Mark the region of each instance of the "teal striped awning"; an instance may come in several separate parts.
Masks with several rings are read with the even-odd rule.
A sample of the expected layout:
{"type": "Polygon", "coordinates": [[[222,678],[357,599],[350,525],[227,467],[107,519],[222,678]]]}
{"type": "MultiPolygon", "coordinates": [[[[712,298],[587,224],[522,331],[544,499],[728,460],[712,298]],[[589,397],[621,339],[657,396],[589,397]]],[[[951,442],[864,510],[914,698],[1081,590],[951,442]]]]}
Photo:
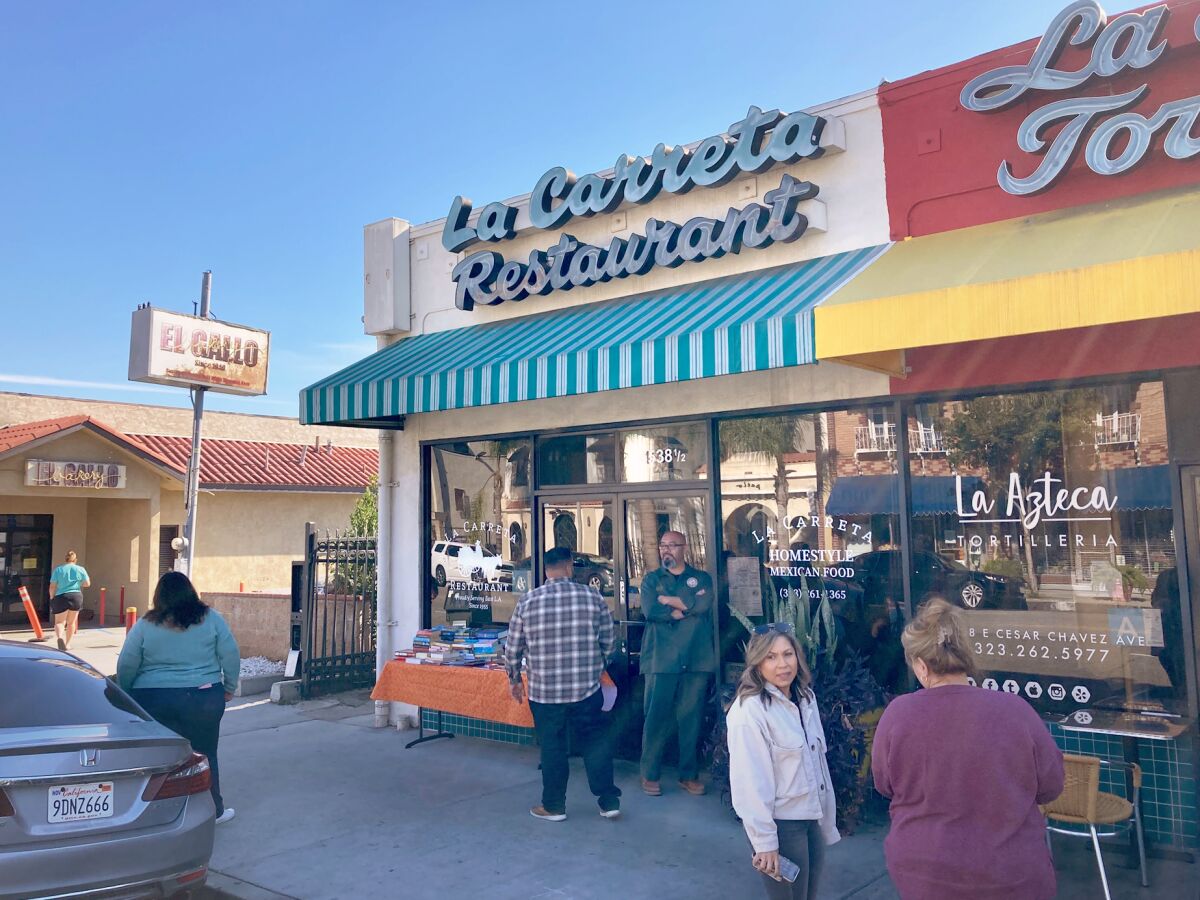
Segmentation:
{"type": "Polygon", "coordinates": [[[372,423],[419,413],[574,395],[815,363],[813,308],[885,252],[888,244],[811,260],[781,269],[726,278],[644,296],[406,338],[300,391],[300,419],[304,424],[372,423]]]}

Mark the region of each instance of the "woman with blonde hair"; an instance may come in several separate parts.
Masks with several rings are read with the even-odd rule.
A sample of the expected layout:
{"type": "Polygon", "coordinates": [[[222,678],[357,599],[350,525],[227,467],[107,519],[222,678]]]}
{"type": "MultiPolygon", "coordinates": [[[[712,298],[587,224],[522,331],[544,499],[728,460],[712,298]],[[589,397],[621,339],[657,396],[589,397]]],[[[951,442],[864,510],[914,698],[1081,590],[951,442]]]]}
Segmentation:
{"type": "Polygon", "coordinates": [[[964,613],[938,597],[927,602],[901,635],[906,658],[923,690],[895,698],[880,719],[873,746],[872,767],[876,789],[891,800],[892,826],[884,844],[888,870],[902,900],[967,897],[977,900],[1050,900],[1056,893],[1056,878],[1038,805],[1055,799],[1064,788],[1063,756],[1038,714],[1018,695],[975,688],[969,680],[976,674],[964,613]]]}
{"type": "Polygon", "coordinates": [[[77,563],[77,552],[72,549],[67,552],[64,563],[53,570],[49,585],[49,596],[58,646],[60,650],[69,651],[71,642],[77,629],[78,618],[82,605],[82,589],[90,586],[90,578],[86,570],[77,563]]]}
{"type": "Polygon", "coordinates": [[[761,873],[767,897],[773,900],[814,900],[825,847],[838,841],[835,800],[826,757],[826,742],[803,651],[788,623],[757,626],[746,649],[746,666],[727,716],[732,801],[753,849],[752,865],[761,873]]]}

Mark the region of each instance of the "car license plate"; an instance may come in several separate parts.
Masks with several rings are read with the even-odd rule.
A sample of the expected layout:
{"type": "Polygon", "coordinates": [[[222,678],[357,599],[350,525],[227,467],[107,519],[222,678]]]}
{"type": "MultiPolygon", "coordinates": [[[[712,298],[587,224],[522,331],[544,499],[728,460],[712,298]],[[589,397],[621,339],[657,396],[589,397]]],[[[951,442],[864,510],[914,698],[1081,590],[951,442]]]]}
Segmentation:
{"type": "Polygon", "coordinates": [[[48,822],[53,824],[96,819],[111,817],[114,813],[113,800],[113,782],[100,782],[54,786],[48,790],[48,822]]]}

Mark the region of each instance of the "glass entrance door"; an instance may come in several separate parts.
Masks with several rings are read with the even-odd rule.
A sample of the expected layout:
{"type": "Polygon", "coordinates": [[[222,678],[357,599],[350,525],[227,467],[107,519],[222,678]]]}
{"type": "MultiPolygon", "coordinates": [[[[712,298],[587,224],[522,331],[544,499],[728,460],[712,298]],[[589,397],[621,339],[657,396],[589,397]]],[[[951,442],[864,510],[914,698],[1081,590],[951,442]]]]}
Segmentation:
{"type": "Polygon", "coordinates": [[[38,613],[44,620],[49,617],[48,583],[52,567],[50,556],[53,525],[53,517],[48,515],[0,515],[0,625],[27,628],[28,623],[18,591],[21,586],[26,587],[38,613]]]}
{"type": "MultiPolygon", "coordinates": [[[[704,494],[647,494],[622,497],[624,536],[620,584],[627,618],[622,624],[626,636],[624,705],[613,711],[619,714],[614,724],[617,754],[625,758],[636,759],[640,756],[644,706],[644,679],[641,672],[641,651],[647,625],[641,588],[646,575],[663,566],[663,553],[682,554],[683,560],[695,568],[707,572],[716,584],[715,570],[710,543],[711,531],[708,515],[708,497],[704,494]]],[[[674,764],[674,742],[668,745],[666,763],[674,764]]],[[[716,642],[716,614],[710,617],[714,646],[716,642]]]]}
{"type": "Polygon", "coordinates": [[[619,600],[615,575],[616,526],[614,520],[615,498],[601,495],[545,498],[539,502],[541,546],[542,555],[553,547],[565,547],[573,552],[573,581],[596,589],[607,602],[616,621],[626,618],[618,606],[619,600]]]}
{"type": "Polygon", "coordinates": [[[573,553],[573,580],[597,589],[610,607],[616,624],[616,648],[607,670],[619,693],[611,717],[617,755],[633,760],[639,756],[643,714],[643,694],[640,673],[640,652],[646,623],[641,604],[640,588],[645,575],[663,565],[658,544],[667,532],[681,533],[687,546],[682,552],[690,565],[708,572],[716,584],[707,493],[623,492],[619,494],[540,496],[538,502],[540,556],[553,547],[568,547],[573,553]]]}
{"type": "Polygon", "coordinates": [[[708,572],[716,585],[715,569],[709,558],[709,526],[706,495],[649,495],[624,498],[625,549],[622,584],[627,614],[626,623],[630,630],[630,654],[634,677],[639,673],[640,650],[645,623],[640,587],[646,574],[661,567],[660,545],[664,534],[674,532],[682,535],[685,547],[676,549],[682,552],[687,563],[696,568],[708,572]]]}
{"type": "MultiPolygon", "coordinates": [[[[1193,646],[1193,677],[1200,677],[1200,635],[1200,465],[1187,465],[1181,467],[1186,552],[1188,563],[1190,605],[1194,639],[1193,646]]],[[[1152,603],[1163,610],[1163,628],[1165,634],[1183,631],[1180,603],[1180,590],[1178,570],[1174,566],[1160,574],[1152,596],[1152,603]]],[[[1186,678],[1185,645],[1183,635],[1179,633],[1179,639],[1174,642],[1172,655],[1163,650],[1164,664],[1177,695],[1181,698],[1185,695],[1186,678]]],[[[1189,712],[1194,716],[1197,712],[1197,702],[1194,687],[1186,692],[1189,697],[1189,712]]],[[[1169,636],[1166,642],[1168,647],[1172,646],[1169,636]]]]}

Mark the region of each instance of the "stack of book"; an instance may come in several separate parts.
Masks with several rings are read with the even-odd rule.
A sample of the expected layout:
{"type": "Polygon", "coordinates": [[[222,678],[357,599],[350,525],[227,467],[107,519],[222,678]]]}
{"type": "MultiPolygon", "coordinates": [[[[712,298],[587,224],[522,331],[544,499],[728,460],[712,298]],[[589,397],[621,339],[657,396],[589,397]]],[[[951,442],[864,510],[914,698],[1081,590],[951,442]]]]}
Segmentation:
{"type": "Polygon", "coordinates": [[[464,622],[456,621],[449,625],[420,630],[414,635],[412,648],[400,650],[395,653],[395,659],[414,664],[427,664],[461,666],[502,666],[504,646],[507,630],[504,626],[489,626],[472,629],[464,622]]]}

